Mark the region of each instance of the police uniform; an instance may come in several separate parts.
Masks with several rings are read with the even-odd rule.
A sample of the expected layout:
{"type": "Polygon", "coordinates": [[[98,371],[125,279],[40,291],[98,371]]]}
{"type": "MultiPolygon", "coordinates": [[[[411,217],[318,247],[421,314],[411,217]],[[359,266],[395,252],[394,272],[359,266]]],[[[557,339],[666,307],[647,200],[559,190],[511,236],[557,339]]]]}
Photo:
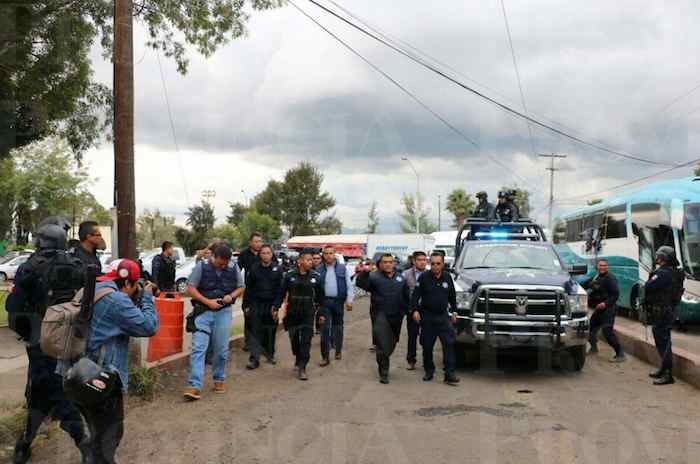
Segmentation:
{"type": "Polygon", "coordinates": [[[644,291],[645,295],[645,304],[648,321],[652,323],[652,331],[657,351],[661,359],[661,369],[651,377],[661,377],[666,374],[672,379],[673,360],[671,336],[671,329],[676,317],[672,300],[673,275],[674,269],[670,266],[663,266],[654,271],[645,285],[644,291]]]}
{"type": "Polygon", "coordinates": [[[411,308],[417,309],[421,316],[423,359],[425,374],[424,380],[432,380],[435,370],[433,359],[433,351],[436,340],[439,339],[442,345],[445,377],[445,381],[456,381],[455,371],[456,365],[454,345],[457,336],[447,309],[451,308],[453,313],[457,311],[456,294],[453,279],[449,273],[443,272],[440,276],[436,276],[433,272],[429,271],[423,273],[418,280],[418,284],[414,290],[411,299],[411,308]]]}
{"type": "Polygon", "coordinates": [[[590,320],[590,329],[589,340],[592,352],[597,352],[597,333],[601,328],[605,338],[608,343],[615,351],[617,357],[620,358],[624,357],[624,353],[620,343],[613,329],[614,325],[617,308],[617,301],[619,297],[619,288],[616,277],[608,271],[605,275],[597,275],[581,284],[583,288],[590,291],[588,299],[588,304],[589,308],[594,310],[590,320]],[[601,310],[595,309],[601,303],[605,303],[605,308],[601,310]]]}
{"type": "MultiPolygon", "coordinates": [[[[54,303],[49,301],[47,285],[40,278],[33,266],[34,258],[50,258],[58,251],[54,250],[42,250],[37,252],[26,262],[19,267],[15,279],[15,289],[5,302],[8,313],[21,316],[27,322],[26,349],[29,363],[25,396],[27,403],[27,416],[24,431],[17,441],[15,449],[15,462],[26,462],[30,454],[30,446],[43,420],[50,416],[60,421],[61,428],[68,433],[84,454],[89,446],[82,418],[77,407],[65,397],[62,382],[62,376],[56,373],[57,361],[42,352],[39,345],[40,326],[43,315],[48,305],[54,303]]],[[[80,270],[80,265],[76,263],[76,267],[80,270]]]]}
{"type": "Polygon", "coordinates": [[[519,216],[517,209],[514,204],[509,201],[504,202],[506,203],[500,203],[496,206],[495,211],[495,219],[501,222],[513,222],[517,220],[519,216]]]}
{"type": "Polygon", "coordinates": [[[480,201],[475,211],[473,216],[477,218],[488,219],[493,219],[494,215],[495,209],[493,205],[487,201],[482,202],[480,201]]]}
{"type": "Polygon", "coordinates": [[[173,291],[175,287],[176,269],[176,263],[174,259],[161,253],[154,257],[152,263],[152,280],[160,290],[167,291],[173,291]]]}
{"type": "Polygon", "coordinates": [[[256,262],[247,273],[246,288],[243,300],[243,308],[247,311],[249,319],[249,328],[251,332],[248,336],[250,347],[250,367],[257,367],[261,354],[265,355],[270,362],[274,361],[276,336],[278,323],[272,318],[272,309],[275,299],[280,291],[283,277],[283,270],[281,266],[273,262],[266,266],[260,262],[256,262]]]}
{"type": "Polygon", "coordinates": [[[293,354],[296,358],[295,367],[301,371],[304,371],[310,359],[311,342],[314,332],[314,319],[317,308],[323,303],[324,295],[324,288],[323,283],[318,272],[311,270],[303,274],[297,269],[289,272],[283,280],[282,286],[274,304],[274,309],[279,309],[287,296],[287,310],[283,322],[285,328],[289,334],[293,354]]]}
{"type": "Polygon", "coordinates": [[[363,289],[371,294],[372,328],[373,339],[376,346],[376,356],[381,383],[388,383],[388,376],[390,365],[390,357],[399,341],[403,319],[408,312],[409,296],[410,291],[406,279],[399,273],[395,271],[389,274],[379,271],[365,272],[358,274],[356,281],[358,287],[363,289]]]}

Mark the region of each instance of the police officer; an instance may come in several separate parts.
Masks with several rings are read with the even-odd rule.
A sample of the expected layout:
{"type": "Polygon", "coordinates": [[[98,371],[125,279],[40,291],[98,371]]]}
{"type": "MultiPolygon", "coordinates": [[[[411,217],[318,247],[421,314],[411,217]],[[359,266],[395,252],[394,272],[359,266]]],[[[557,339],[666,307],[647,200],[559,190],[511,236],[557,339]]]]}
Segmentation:
{"type": "Polygon", "coordinates": [[[101,270],[101,263],[97,254],[97,250],[103,250],[107,247],[102,235],[98,223],[94,221],[84,221],[79,225],[78,234],[80,242],[73,249],[73,254],[82,262],[84,266],[92,265],[97,266],[97,269],[101,270]]]}
{"type": "Polygon", "coordinates": [[[394,264],[394,257],[390,254],[385,254],[380,257],[377,271],[370,273],[370,267],[364,264],[359,265],[358,274],[356,282],[359,287],[371,293],[372,329],[373,339],[376,346],[376,356],[381,384],[389,384],[390,357],[399,341],[403,319],[408,312],[410,291],[407,282],[397,270],[394,264]]]}
{"type": "Polygon", "coordinates": [[[41,223],[33,243],[38,250],[18,268],[15,280],[15,288],[6,301],[6,308],[10,317],[10,324],[25,342],[28,359],[28,377],[25,392],[27,411],[25,427],[15,446],[13,463],[26,463],[31,455],[31,445],[40,426],[46,417],[53,417],[60,421],[62,429],[68,433],[80,450],[83,462],[87,462],[89,451],[89,442],[80,413],[76,406],[65,398],[62,383],[62,376],[56,373],[57,361],[41,352],[39,342],[41,321],[48,306],[71,300],[75,292],[82,287],[84,281],[81,262],[65,252],[67,245],[66,230],[71,226],[63,219],[41,223]],[[49,286],[45,275],[52,272],[47,268],[60,259],[63,263],[61,280],[49,286]]]}
{"type": "Polygon", "coordinates": [[[313,270],[312,251],[307,249],[301,252],[297,262],[298,268],[289,272],[283,280],[282,286],[273,306],[273,318],[277,320],[280,309],[286,298],[287,307],[283,322],[285,329],[289,334],[292,351],[296,359],[295,364],[298,380],[307,381],[306,367],[310,359],[311,342],[314,334],[314,318],[317,310],[323,302],[324,296],[324,285],[319,273],[313,270]]]}
{"type": "Polygon", "coordinates": [[[644,288],[645,298],[645,308],[647,316],[647,321],[653,324],[652,329],[657,351],[661,359],[661,368],[649,376],[654,379],[654,385],[664,385],[676,383],[672,374],[673,360],[671,336],[671,329],[676,317],[674,305],[678,302],[674,301],[674,284],[676,269],[678,265],[674,249],[669,246],[661,246],[656,253],[656,263],[658,267],[651,275],[644,288]]]}
{"type": "Polygon", "coordinates": [[[413,317],[415,321],[421,323],[422,335],[423,360],[425,372],[423,380],[428,381],[433,380],[435,369],[433,358],[433,350],[436,341],[439,337],[443,350],[444,375],[444,382],[449,385],[456,385],[459,381],[455,374],[456,364],[454,346],[456,335],[453,325],[456,321],[457,310],[456,293],[453,280],[450,274],[444,271],[444,256],[440,253],[433,252],[430,258],[430,272],[426,272],[421,275],[411,297],[411,308],[413,308],[413,317]],[[452,313],[448,312],[448,308],[452,309],[452,313]]]}
{"type": "Polygon", "coordinates": [[[478,204],[473,216],[477,218],[488,219],[492,219],[494,215],[495,211],[494,205],[488,202],[488,195],[485,191],[481,191],[476,194],[478,200],[478,204]]]}
{"type": "Polygon", "coordinates": [[[268,363],[275,364],[275,346],[278,321],[273,319],[272,308],[275,299],[280,291],[283,277],[283,270],[281,266],[273,262],[273,251],[270,245],[264,244],[259,251],[260,261],[252,266],[247,274],[246,287],[243,300],[243,309],[249,316],[249,327],[252,332],[249,336],[250,346],[250,356],[247,368],[252,370],[259,367],[261,355],[265,355],[268,363]]]}
{"type": "MultiPolygon", "coordinates": [[[[427,256],[425,252],[421,251],[417,251],[412,254],[413,262],[413,267],[403,272],[403,278],[406,280],[411,296],[416,286],[418,279],[422,273],[426,271],[427,265],[427,256]]],[[[420,324],[413,319],[409,313],[407,320],[407,329],[408,341],[407,354],[408,370],[415,370],[415,366],[417,361],[417,343],[420,333],[420,324]]]]}
{"type": "Polygon", "coordinates": [[[156,285],[158,289],[165,291],[174,291],[175,287],[176,267],[176,263],[173,257],[174,249],[174,244],[169,241],[164,241],[161,246],[162,252],[154,257],[152,263],[152,280],[156,285]]]}
{"type": "Polygon", "coordinates": [[[324,285],[324,301],[319,313],[321,325],[321,351],[322,359],[319,366],[324,367],[330,364],[330,348],[334,347],[336,360],[341,360],[344,334],[344,311],[351,311],[354,297],[354,289],[350,275],[345,266],[337,261],[334,246],[327,245],[323,248],[322,253],[323,262],[316,270],[320,275],[324,285]]]}
{"type": "Polygon", "coordinates": [[[509,196],[509,192],[501,191],[498,195],[498,204],[495,209],[495,219],[500,222],[512,222],[518,220],[518,213],[514,203],[510,200],[509,196]]]}
{"type": "Polygon", "coordinates": [[[213,349],[213,368],[214,392],[220,394],[225,392],[226,363],[228,359],[229,351],[228,344],[232,322],[232,306],[237,298],[244,293],[244,282],[238,267],[230,265],[232,250],[227,245],[219,245],[214,251],[213,257],[207,262],[201,262],[194,269],[188,280],[187,292],[192,298],[196,313],[195,324],[197,329],[192,336],[192,351],[190,359],[190,375],[187,388],[184,393],[184,397],[189,400],[197,400],[201,398],[205,366],[205,357],[209,344],[213,349]]]}
{"type": "Polygon", "coordinates": [[[609,264],[606,259],[599,259],[597,265],[597,275],[581,284],[584,289],[589,290],[588,307],[594,311],[590,320],[590,333],[589,337],[590,347],[589,353],[597,353],[597,332],[601,329],[607,342],[615,350],[615,356],[608,361],[616,363],[624,362],[626,357],[618,339],[613,330],[617,308],[617,301],[619,297],[619,288],[616,277],[608,271],[609,264]]]}

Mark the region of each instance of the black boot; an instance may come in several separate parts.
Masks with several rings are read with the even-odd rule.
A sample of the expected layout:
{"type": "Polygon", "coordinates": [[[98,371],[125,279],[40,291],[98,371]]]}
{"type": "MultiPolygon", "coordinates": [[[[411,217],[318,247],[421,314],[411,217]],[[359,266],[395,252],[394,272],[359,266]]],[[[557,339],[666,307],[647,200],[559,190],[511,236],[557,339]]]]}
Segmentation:
{"type": "Polygon", "coordinates": [[[665,385],[674,384],[675,380],[670,371],[665,371],[662,376],[658,378],[653,381],[653,384],[658,386],[665,385]]]}
{"type": "Polygon", "coordinates": [[[75,442],[80,452],[81,456],[81,464],[92,464],[94,461],[92,457],[91,446],[91,442],[87,435],[81,440],[75,442]]]}
{"type": "Polygon", "coordinates": [[[650,378],[655,379],[661,378],[664,374],[664,373],[663,369],[658,369],[658,370],[651,373],[649,375],[650,378]]]}
{"type": "Polygon", "coordinates": [[[308,380],[308,377],[306,373],[305,368],[299,368],[298,371],[298,379],[302,381],[304,381],[308,380]]]}
{"type": "Polygon", "coordinates": [[[13,459],[13,464],[25,464],[30,459],[31,455],[31,443],[28,443],[21,439],[16,442],[13,459]]]}
{"type": "Polygon", "coordinates": [[[388,384],[389,382],[389,375],[388,370],[380,369],[379,371],[380,383],[384,384],[388,384]]]}
{"type": "Polygon", "coordinates": [[[454,374],[446,374],[444,378],[444,383],[450,385],[454,386],[458,384],[461,380],[454,374]]]}
{"type": "Polygon", "coordinates": [[[423,378],[423,381],[429,382],[427,381],[432,381],[434,377],[434,373],[432,373],[426,372],[423,378]]]}

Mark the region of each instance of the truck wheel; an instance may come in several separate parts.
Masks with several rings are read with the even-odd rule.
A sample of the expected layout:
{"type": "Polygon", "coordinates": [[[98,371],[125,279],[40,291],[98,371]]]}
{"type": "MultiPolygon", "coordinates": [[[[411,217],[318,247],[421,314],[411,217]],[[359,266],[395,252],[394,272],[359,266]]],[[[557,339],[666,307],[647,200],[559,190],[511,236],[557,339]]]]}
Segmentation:
{"type": "Polygon", "coordinates": [[[585,364],[586,360],[586,345],[576,346],[568,349],[566,358],[568,358],[565,367],[569,370],[578,372],[582,370],[585,364]]]}
{"type": "Polygon", "coordinates": [[[455,344],[455,353],[456,363],[457,367],[464,368],[478,366],[479,362],[479,347],[465,344],[455,344]]]}

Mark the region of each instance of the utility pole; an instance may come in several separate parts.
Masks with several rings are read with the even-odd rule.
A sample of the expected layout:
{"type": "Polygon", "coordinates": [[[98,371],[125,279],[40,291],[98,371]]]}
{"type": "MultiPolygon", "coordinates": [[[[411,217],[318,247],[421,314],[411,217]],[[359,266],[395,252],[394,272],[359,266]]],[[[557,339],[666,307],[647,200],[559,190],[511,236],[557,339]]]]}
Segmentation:
{"type": "Polygon", "coordinates": [[[538,157],[549,158],[550,160],[550,167],[546,168],[547,171],[550,171],[550,192],[549,205],[548,224],[548,228],[551,234],[552,229],[554,196],[554,172],[561,170],[554,167],[555,160],[567,158],[567,155],[565,155],[550,153],[552,154],[539,154],[538,157]]]}
{"type": "Polygon", "coordinates": [[[113,77],[114,81],[114,156],[115,160],[114,197],[117,216],[118,246],[118,254],[120,258],[136,259],[135,188],[134,159],[134,83],[133,60],[133,0],[115,0],[114,13],[113,77]]]}
{"type": "Polygon", "coordinates": [[[438,195],[438,231],[442,230],[441,225],[441,195],[438,195]]]}

